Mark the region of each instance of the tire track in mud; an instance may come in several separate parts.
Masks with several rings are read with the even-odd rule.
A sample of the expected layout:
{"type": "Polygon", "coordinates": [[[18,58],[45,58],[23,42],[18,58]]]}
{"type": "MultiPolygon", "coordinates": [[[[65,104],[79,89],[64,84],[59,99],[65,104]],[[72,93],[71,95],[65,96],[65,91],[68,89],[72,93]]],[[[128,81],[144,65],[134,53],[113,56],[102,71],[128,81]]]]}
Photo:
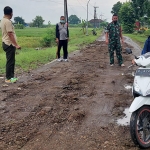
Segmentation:
{"type": "MultiPolygon", "coordinates": [[[[20,127],[19,129],[18,127],[23,126],[25,133],[26,131],[26,127],[28,130],[28,126],[31,126],[31,130],[32,130],[32,126],[36,127],[37,124],[39,127],[40,121],[41,120],[37,117],[36,116],[37,113],[40,114],[40,110],[42,115],[42,108],[40,107],[44,107],[44,105],[41,101],[40,105],[38,100],[38,105],[33,108],[32,109],[32,113],[28,114],[24,119],[19,122],[18,121],[14,122],[11,120],[12,122],[10,125],[10,119],[8,125],[5,124],[5,125],[1,127],[2,134],[1,134],[3,137],[3,133],[8,133],[10,132],[11,136],[8,134],[8,138],[10,139],[4,139],[7,141],[6,144],[7,145],[11,145],[13,150],[15,144],[20,146],[21,147],[31,138],[30,135],[30,133],[33,137],[38,131],[39,130],[35,128],[35,131],[31,132],[30,129],[27,137],[22,139],[24,133],[23,132],[20,127]],[[20,138],[18,138],[18,134],[20,133],[20,138]],[[11,132],[15,131],[15,133],[14,133],[11,132]],[[15,134],[16,133],[17,133],[16,137],[15,134]],[[38,121],[35,120],[40,120],[38,121]]],[[[47,94],[48,95],[44,97],[39,94],[40,98],[38,96],[37,98],[37,93],[39,93],[46,94],[46,90],[44,91],[35,90],[31,92],[31,89],[35,89],[38,87],[40,90],[40,83],[44,84],[43,80],[44,81],[45,80],[45,82],[49,80],[49,79],[44,79],[43,77],[47,76],[45,75],[42,76],[40,75],[36,77],[33,76],[33,78],[25,84],[24,83],[19,86],[19,87],[23,89],[22,91],[22,93],[24,89],[25,90],[29,91],[25,94],[29,93],[28,98],[29,99],[33,100],[34,98],[37,99],[44,99],[44,100],[48,99],[47,97],[51,94],[47,94]],[[40,80],[40,82],[37,82],[33,84],[32,80],[36,81],[40,80]],[[36,98],[35,96],[36,94],[36,98]]],[[[68,92],[68,90],[78,90],[78,87],[80,91],[80,88],[77,86],[73,86],[76,79],[75,77],[74,81],[72,78],[71,84],[69,83],[68,82],[67,86],[63,86],[63,90],[64,89],[62,93],[68,92]],[[67,87],[67,92],[66,90],[67,87]]],[[[54,113],[53,121],[54,123],[63,121],[58,118],[62,118],[63,115],[61,114],[56,114],[54,113]]],[[[13,100],[13,97],[10,98],[10,94],[8,92],[9,90],[7,90],[7,97],[5,98],[10,100],[6,100],[7,102],[12,101],[12,103],[14,103],[16,102],[11,100],[13,100]]],[[[61,101],[62,105],[64,102],[65,106],[66,107],[67,107],[66,105],[65,95],[61,96],[61,101]]],[[[19,102],[20,99],[16,96],[19,93],[16,91],[12,94],[11,95],[16,97],[19,102]]],[[[56,108],[57,104],[57,103],[59,95],[56,95],[55,97],[56,99],[55,104],[53,104],[56,108]]],[[[84,78],[84,74],[83,73],[76,78],[79,78],[80,80],[84,78]]],[[[15,116],[14,112],[16,112],[20,113],[21,109],[17,110],[13,110],[12,113],[15,116]]],[[[85,96],[86,92],[91,95],[92,95],[92,91],[91,93],[84,90],[83,94],[84,94],[85,96]]],[[[75,97],[74,96],[74,101],[76,101],[79,99],[75,97]]],[[[66,103],[72,103],[70,100],[66,103]]],[[[23,101],[27,101],[26,97],[23,101]]],[[[67,70],[62,70],[62,72],[63,72],[67,70]]],[[[11,93],[12,93],[12,89],[10,89],[11,93]]],[[[19,119],[21,118],[16,118],[16,120],[19,119]]],[[[53,108],[54,110],[58,110],[55,108],[55,109],[53,108]]],[[[13,116],[10,116],[11,119],[13,116]]],[[[66,95],[67,97],[68,99],[68,95],[66,95]]],[[[43,85],[42,85],[43,87],[45,86],[43,85]]],[[[73,116],[72,116],[73,118],[75,117],[73,116]]],[[[4,99],[2,100],[5,101],[4,99]]]]}

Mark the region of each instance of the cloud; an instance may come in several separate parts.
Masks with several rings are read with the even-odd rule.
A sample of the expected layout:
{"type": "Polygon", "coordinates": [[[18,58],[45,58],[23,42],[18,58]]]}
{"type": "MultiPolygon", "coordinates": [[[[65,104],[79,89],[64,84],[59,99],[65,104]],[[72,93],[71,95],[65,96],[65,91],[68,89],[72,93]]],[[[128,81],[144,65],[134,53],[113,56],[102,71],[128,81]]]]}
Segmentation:
{"type": "MultiPolygon", "coordinates": [[[[13,8],[13,17],[18,17],[16,16],[22,17],[25,21],[26,22],[32,22],[33,18],[34,20],[36,16],[42,16],[42,18],[46,21],[43,23],[47,24],[49,20],[53,24],[57,23],[59,20],[60,16],[64,14],[64,11],[63,0],[3,0],[2,2],[1,0],[0,11],[1,9],[0,16],[2,19],[3,15],[3,10],[5,6],[9,6],[13,8]]],[[[118,0],[98,0],[100,1],[94,0],[90,0],[88,7],[88,13],[89,19],[92,19],[94,16],[94,7],[92,6],[97,6],[100,8],[97,8],[97,16],[98,18],[102,17],[102,19],[106,19],[109,21],[111,20],[111,16],[112,14],[110,13],[112,8],[114,4],[118,2],[118,0]],[[99,16],[102,14],[103,14],[103,16],[99,16]]],[[[68,14],[69,16],[73,14],[77,15],[79,18],[87,20],[87,1],[89,0],[68,0],[68,14]]],[[[124,2],[127,0],[120,0],[120,2],[124,2]]]]}

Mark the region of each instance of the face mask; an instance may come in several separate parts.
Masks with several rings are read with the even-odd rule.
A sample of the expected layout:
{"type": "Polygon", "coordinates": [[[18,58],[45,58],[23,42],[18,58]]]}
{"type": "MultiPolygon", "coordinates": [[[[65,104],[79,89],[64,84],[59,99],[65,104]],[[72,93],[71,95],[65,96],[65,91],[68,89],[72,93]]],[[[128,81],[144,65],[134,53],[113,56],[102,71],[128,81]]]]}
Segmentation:
{"type": "Polygon", "coordinates": [[[118,20],[114,21],[114,24],[118,23],[117,22],[117,21],[118,20]]]}
{"type": "Polygon", "coordinates": [[[65,20],[60,20],[60,23],[65,24],[65,20]]]}

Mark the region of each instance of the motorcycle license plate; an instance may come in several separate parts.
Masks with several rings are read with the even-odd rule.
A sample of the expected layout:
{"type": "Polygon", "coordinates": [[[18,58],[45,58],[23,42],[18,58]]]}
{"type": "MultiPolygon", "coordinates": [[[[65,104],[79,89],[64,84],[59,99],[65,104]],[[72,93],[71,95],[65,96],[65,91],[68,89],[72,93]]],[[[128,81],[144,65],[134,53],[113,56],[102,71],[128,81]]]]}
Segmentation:
{"type": "Polygon", "coordinates": [[[150,69],[139,69],[137,70],[135,75],[138,76],[150,77],[150,69]]]}

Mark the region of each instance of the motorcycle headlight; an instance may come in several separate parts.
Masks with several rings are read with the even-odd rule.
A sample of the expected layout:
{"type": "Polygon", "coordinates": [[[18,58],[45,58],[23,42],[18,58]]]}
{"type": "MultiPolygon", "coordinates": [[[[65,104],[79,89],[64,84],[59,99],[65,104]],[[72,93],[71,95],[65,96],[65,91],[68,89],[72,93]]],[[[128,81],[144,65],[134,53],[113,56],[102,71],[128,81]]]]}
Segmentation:
{"type": "Polygon", "coordinates": [[[136,92],[140,94],[142,94],[141,90],[136,80],[134,82],[134,88],[135,92],[136,92]]]}

